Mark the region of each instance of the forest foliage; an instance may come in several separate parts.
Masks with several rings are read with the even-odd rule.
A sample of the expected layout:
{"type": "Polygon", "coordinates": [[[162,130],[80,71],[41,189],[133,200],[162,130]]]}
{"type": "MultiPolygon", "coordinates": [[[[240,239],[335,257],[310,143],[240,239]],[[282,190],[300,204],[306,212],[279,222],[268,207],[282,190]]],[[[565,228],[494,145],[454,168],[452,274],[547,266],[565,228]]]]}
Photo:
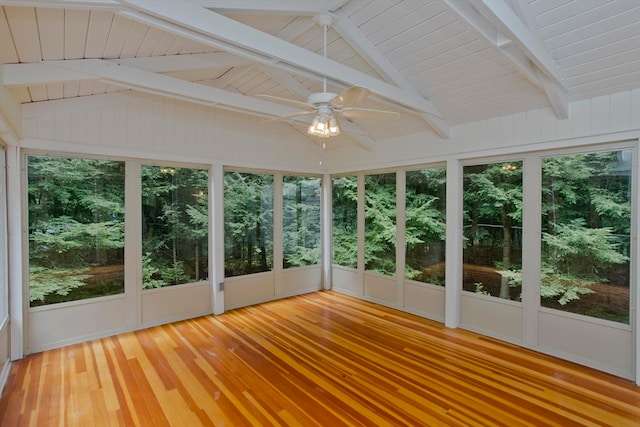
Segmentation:
{"type": "MultiPolygon", "coordinates": [[[[91,297],[90,288],[102,295],[124,292],[124,235],[125,163],[117,161],[28,156],[29,261],[30,301],[34,305],[91,297]]],[[[628,288],[630,280],[631,184],[630,150],[544,157],[542,161],[541,305],[560,308],[594,291],[594,284],[608,284],[628,288]]],[[[155,166],[141,166],[142,245],[142,278],[145,289],[204,280],[208,277],[208,238],[209,228],[208,171],[201,169],[155,166]]],[[[464,272],[466,290],[519,301],[522,294],[523,161],[514,161],[465,166],[463,170],[464,272]],[[491,273],[500,275],[496,283],[477,278],[491,273]]],[[[274,256],[274,176],[270,174],[229,171],[224,173],[224,248],[226,277],[273,270],[274,256]]],[[[446,178],[444,167],[406,172],[405,223],[405,278],[440,285],[444,284],[446,178]]],[[[321,181],[318,177],[284,176],[282,191],[282,211],[283,269],[320,263],[320,211],[321,181]]],[[[364,262],[366,270],[392,276],[396,274],[397,209],[396,172],[365,175],[364,180],[364,262]]],[[[356,269],[358,260],[358,181],[357,176],[333,177],[332,199],[333,263],[356,269]]],[[[617,318],[628,322],[628,309],[617,318]]]]}
{"type": "MultiPolygon", "coordinates": [[[[29,298],[33,306],[124,293],[124,269],[125,223],[124,212],[125,190],[125,163],[117,161],[39,156],[29,156],[27,161],[28,173],[29,245],[29,298]]],[[[208,271],[208,171],[199,169],[143,166],[141,170],[142,196],[142,275],[144,288],[167,286],[207,279],[208,271]]]]}

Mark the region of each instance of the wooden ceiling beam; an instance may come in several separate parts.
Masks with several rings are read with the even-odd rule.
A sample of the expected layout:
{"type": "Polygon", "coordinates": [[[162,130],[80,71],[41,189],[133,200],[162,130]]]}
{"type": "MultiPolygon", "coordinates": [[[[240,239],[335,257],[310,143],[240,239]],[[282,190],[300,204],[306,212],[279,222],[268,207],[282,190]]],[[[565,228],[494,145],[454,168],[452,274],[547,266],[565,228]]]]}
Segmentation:
{"type": "Polygon", "coordinates": [[[488,2],[484,0],[472,0],[472,2],[462,2],[455,0],[445,0],[448,9],[462,19],[491,45],[534,85],[544,92],[557,118],[562,119],[568,118],[568,101],[566,97],[567,90],[563,83],[558,69],[544,46],[541,39],[537,33],[529,30],[527,26],[505,2],[488,2]]]}
{"type": "Polygon", "coordinates": [[[238,22],[214,12],[208,11],[197,4],[163,0],[120,0],[126,5],[137,10],[138,14],[128,14],[132,19],[143,20],[150,25],[194,39],[199,42],[265,63],[305,72],[319,78],[326,77],[350,86],[364,86],[379,96],[422,115],[428,115],[429,123],[439,136],[447,139],[451,133],[449,127],[439,111],[431,102],[412,91],[397,87],[307,50],[238,22]]]}

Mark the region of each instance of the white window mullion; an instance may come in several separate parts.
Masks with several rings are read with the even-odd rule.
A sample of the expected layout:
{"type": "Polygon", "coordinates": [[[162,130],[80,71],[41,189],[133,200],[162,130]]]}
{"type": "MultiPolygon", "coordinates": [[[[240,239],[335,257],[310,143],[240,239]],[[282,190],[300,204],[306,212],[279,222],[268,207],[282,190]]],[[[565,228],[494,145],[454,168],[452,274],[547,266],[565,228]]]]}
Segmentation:
{"type": "Polygon", "coordinates": [[[541,158],[537,156],[530,156],[524,159],[523,170],[523,209],[522,277],[523,281],[522,288],[523,318],[523,343],[530,348],[538,345],[538,312],[540,305],[541,255],[540,239],[541,235],[542,185],[541,180],[541,158]]]}
{"type": "Polygon", "coordinates": [[[396,174],[396,273],[397,285],[396,305],[401,308],[404,307],[404,283],[406,255],[406,226],[405,222],[406,218],[406,170],[399,170],[396,174]]]}
{"type": "Polygon", "coordinates": [[[446,184],[446,250],[445,285],[445,326],[455,328],[459,326],[460,320],[460,296],[462,285],[463,235],[463,190],[462,167],[458,160],[452,159],[447,161],[446,184]]]}

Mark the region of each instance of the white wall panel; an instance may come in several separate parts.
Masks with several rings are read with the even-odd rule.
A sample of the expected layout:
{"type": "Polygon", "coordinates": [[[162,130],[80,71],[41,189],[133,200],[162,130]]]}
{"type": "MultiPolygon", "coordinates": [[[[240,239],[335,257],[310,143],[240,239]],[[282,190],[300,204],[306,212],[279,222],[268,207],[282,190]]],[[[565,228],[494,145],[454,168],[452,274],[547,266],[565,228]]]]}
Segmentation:
{"type": "Polygon", "coordinates": [[[493,297],[483,296],[463,292],[460,299],[460,327],[511,342],[521,343],[523,334],[523,309],[521,304],[493,297]]]}
{"type": "Polygon", "coordinates": [[[333,266],[332,273],[332,283],[331,288],[334,290],[356,296],[362,297],[364,293],[363,288],[363,280],[361,275],[357,270],[338,266],[333,266]]]}
{"type": "Polygon", "coordinates": [[[539,144],[541,148],[549,148],[549,143],[554,143],[556,147],[585,144],[580,138],[602,136],[598,142],[606,141],[606,135],[611,135],[611,140],[617,140],[616,132],[637,132],[640,136],[640,89],[569,103],[569,118],[565,120],[558,120],[550,108],[538,109],[452,127],[452,137],[448,140],[443,140],[431,132],[427,132],[388,139],[378,143],[375,150],[365,150],[354,144],[343,144],[328,151],[325,164],[328,170],[333,173],[390,166],[397,166],[424,163],[452,156],[461,158],[510,152],[535,150],[539,144]]]}
{"type": "Polygon", "coordinates": [[[69,99],[25,105],[23,111],[23,124],[25,128],[26,146],[70,150],[80,153],[90,153],[100,147],[99,152],[122,156],[190,161],[196,158],[199,163],[222,163],[230,165],[317,173],[323,171],[320,162],[326,156],[321,148],[294,129],[283,123],[264,123],[263,119],[251,116],[133,92],[124,92],[83,98],[69,99]]]}
{"type": "Polygon", "coordinates": [[[211,286],[209,282],[202,282],[202,283],[179,285],[144,291],[142,293],[141,299],[142,303],[141,307],[142,325],[146,326],[166,323],[172,321],[185,319],[207,314],[212,312],[211,301],[211,286]]]}
{"type": "Polygon", "coordinates": [[[417,282],[404,281],[404,294],[403,308],[408,311],[439,322],[444,322],[445,316],[445,287],[430,285],[417,282]]]}
{"type": "Polygon", "coordinates": [[[289,269],[284,270],[282,274],[282,283],[279,288],[280,293],[277,297],[286,297],[314,291],[322,289],[321,267],[318,265],[313,266],[289,269]]]}
{"type": "Polygon", "coordinates": [[[50,306],[28,309],[26,354],[32,353],[71,344],[111,335],[126,330],[126,299],[122,297],[106,297],[93,300],[84,300],[72,303],[56,304],[50,306]]]}
{"type": "Polygon", "coordinates": [[[276,295],[275,286],[275,274],[272,272],[267,272],[229,278],[226,278],[224,282],[224,306],[225,310],[241,307],[268,301],[275,299],[276,295]]]}
{"type": "Polygon", "coordinates": [[[634,380],[633,342],[631,329],[622,328],[617,324],[613,325],[588,319],[574,318],[563,314],[544,311],[539,313],[539,349],[554,355],[634,380]]]}
{"type": "Polygon", "coordinates": [[[396,306],[398,305],[396,301],[397,291],[397,282],[395,278],[374,273],[369,273],[365,272],[364,279],[364,297],[368,299],[385,305],[396,306]]]}

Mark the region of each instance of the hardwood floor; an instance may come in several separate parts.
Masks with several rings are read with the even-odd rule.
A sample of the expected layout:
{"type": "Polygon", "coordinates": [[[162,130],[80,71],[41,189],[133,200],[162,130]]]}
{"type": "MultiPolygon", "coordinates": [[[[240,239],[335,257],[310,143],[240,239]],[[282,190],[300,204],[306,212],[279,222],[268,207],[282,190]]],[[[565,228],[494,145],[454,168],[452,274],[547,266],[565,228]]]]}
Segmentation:
{"type": "Polygon", "coordinates": [[[631,382],[465,331],[448,329],[437,323],[336,293],[325,291],[231,311],[219,316],[208,316],[39,353],[14,363],[0,403],[0,426],[184,426],[217,425],[233,426],[284,425],[319,426],[364,425],[373,426],[425,425],[432,426],[545,425],[640,426],[640,389],[631,382]]]}

